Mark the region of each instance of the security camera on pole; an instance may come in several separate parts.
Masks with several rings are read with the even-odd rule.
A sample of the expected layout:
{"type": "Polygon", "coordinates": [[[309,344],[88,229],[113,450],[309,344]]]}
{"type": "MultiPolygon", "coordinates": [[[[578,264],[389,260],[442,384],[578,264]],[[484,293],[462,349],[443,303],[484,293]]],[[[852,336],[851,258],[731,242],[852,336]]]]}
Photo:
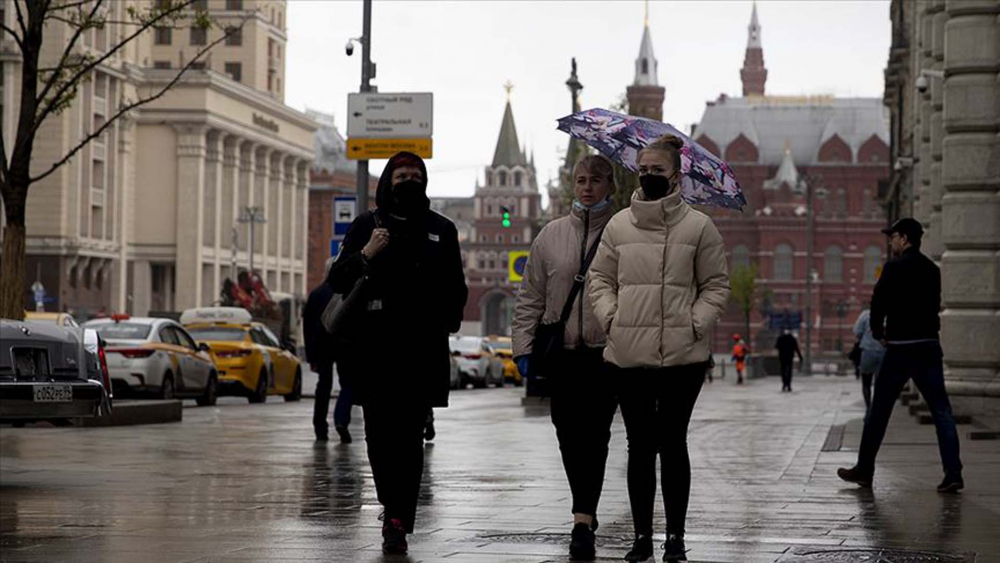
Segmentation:
{"type": "MultiPolygon", "coordinates": [[[[347,56],[351,56],[353,52],[353,42],[360,42],[362,49],[362,68],[360,92],[365,93],[373,91],[369,81],[376,76],[376,66],[371,60],[370,56],[371,34],[371,20],[372,0],[363,0],[363,37],[349,39],[345,48],[347,56]]],[[[369,174],[368,167],[369,163],[367,159],[362,159],[357,162],[357,194],[358,208],[363,211],[368,209],[368,192],[369,174]]]]}

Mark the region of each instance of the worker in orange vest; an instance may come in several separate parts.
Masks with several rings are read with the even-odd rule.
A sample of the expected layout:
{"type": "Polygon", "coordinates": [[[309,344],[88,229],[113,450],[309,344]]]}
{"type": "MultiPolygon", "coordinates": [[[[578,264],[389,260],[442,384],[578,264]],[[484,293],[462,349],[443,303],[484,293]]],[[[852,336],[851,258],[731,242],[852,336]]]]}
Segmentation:
{"type": "Polygon", "coordinates": [[[732,349],[732,359],[735,363],[738,377],[737,383],[742,385],[746,358],[749,353],[749,349],[739,334],[734,334],[733,337],[734,345],[732,349]]]}

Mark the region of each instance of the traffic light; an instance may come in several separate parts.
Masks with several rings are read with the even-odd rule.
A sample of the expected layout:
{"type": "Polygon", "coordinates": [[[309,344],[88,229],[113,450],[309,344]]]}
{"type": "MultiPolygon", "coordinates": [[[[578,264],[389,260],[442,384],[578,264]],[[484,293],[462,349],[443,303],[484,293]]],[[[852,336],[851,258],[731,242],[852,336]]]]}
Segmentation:
{"type": "Polygon", "coordinates": [[[511,215],[509,209],[505,206],[501,206],[502,224],[503,228],[511,228],[511,215]]]}

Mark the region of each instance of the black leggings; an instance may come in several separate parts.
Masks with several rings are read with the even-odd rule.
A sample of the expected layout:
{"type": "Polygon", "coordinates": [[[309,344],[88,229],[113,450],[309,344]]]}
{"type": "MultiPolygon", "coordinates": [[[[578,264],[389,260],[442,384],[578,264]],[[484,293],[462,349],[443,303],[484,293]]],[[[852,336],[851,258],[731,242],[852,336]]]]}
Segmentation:
{"type": "Polygon", "coordinates": [[[611,427],[617,406],[617,398],[610,384],[609,367],[602,358],[603,348],[567,351],[561,362],[563,370],[552,379],[551,418],[555,427],[564,466],[573,498],[572,513],[595,516],[602,491],[611,435],[611,427]]]}
{"type": "Polygon", "coordinates": [[[653,511],[656,489],[656,454],[660,454],[662,492],[668,533],[683,535],[691,483],[691,470],[687,444],[687,430],[694,406],[704,381],[707,364],[703,363],[656,369],[626,369],[621,372],[620,402],[628,440],[628,461],[627,482],[635,533],[652,535],[653,511]]]}
{"type": "Polygon", "coordinates": [[[423,469],[424,444],[423,435],[427,414],[427,406],[414,404],[394,403],[381,404],[369,401],[363,408],[367,449],[378,499],[384,508],[384,520],[400,519],[407,532],[413,533],[414,522],[423,469]]]}

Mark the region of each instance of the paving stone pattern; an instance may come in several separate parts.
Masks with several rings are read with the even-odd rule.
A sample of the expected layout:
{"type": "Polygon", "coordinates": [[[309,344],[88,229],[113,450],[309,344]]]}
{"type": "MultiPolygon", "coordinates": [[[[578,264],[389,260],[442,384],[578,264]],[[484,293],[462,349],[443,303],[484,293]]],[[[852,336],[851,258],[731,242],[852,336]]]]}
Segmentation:
{"type": "MultiPolygon", "coordinates": [[[[213,408],[186,407],[182,423],[127,427],[0,429],[0,562],[139,562],[381,561],[379,509],[367,464],[360,410],[355,408],[354,445],[313,443],[310,400],[286,404],[273,399],[265,405],[248,405],[244,400],[226,399],[213,408]]],[[[797,377],[793,394],[781,394],[777,378],[754,380],[739,388],[731,378],[705,385],[689,432],[694,476],[687,540],[691,562],[1000,562],[1000,440],[966,440],[970,427],[962,427],[967,490],[957,495],[940,495],[933,489],[942,476],[933,427],[919,424],[904,408],[897,407],[880,459],[874,490],[863,490],[838,481],[835,468],[853,463],[864,413],[859,384],[851,377],[797,377]]],[[[437,411],[438,438],[426,447],[426,466],[416,533],[410,537],[410,556],[393,561],[522,562],[565,561],[571,520],[568,490],[547,408],[521,405],[522,389],[487,389],[454,392],[450,409],[437,411]]],[[[598,552],[600,560],[620,560],[631,540],[631,525],[626,488],[626,439],[619,415],[615,423],[605,489],[599,513],[598,552]]],[[[663,530],[662,507],[657,506],[656,529],[663,530]]]]}

